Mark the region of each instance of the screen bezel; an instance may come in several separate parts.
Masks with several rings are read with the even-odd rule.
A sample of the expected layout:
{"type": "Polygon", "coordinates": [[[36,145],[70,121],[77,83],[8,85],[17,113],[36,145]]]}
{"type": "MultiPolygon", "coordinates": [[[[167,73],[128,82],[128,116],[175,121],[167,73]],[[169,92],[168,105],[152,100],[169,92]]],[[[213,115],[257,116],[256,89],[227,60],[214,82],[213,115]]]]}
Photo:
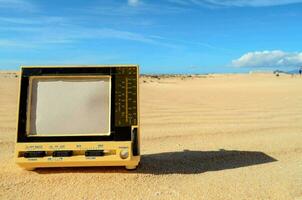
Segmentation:
{"type": "Polygon", "coordinates": [[[109,128],[108,132],[104,133],[93,133],[85,134],[85,136],[99,136],[110,135],[110,130],[111,120],[110,116],[111,116],[111,76],[107,75],[99,75],[95,76],[91,75],[92,76],[87,76],[82,75],[82,76],[77,75],[75,76],[33,76],[29,77],[28,93],[27,106],[27,113],[26,133],[27,137],[51,137],[62,136],[66,137],[75,136],[82,136],[84,135],[76,134],[57,133],[47,134],[42,134],[40,135],[31,133],[31,124],[32,104],[33,86],[33,82],[34,80],[45,79],[58,79],[62,80],[67,79],[76,79],[80,80],[89,79],[108,79],[109,81],[109,88],[108,86],[109,94],[109,112],[108,114],[109,128]]]}
{"type": "MultiPolygon", "coordinates": [[[[131,141],[132,126],[117,126],[115,123],[115,98],[116,78],[120,73],[120,69],[127,68],[135,70],[135,74],[137,85],[138,83],[138,65],[128,65],[126,66],[74,66],[63,67],[59,66],[41,67],[40,66],[34,67],[21,67],[20,81],[19,104],[18,112],[17,129],[17,142],[21,143],[52,142],[73,142],[106,141],[131,141]],[[26,111],[27,101],[29,78],[32,76],[74,76],[77,75],[83,75],[87,76],[102,75],[111,75],[111,124],[110,128],[111,132],[109,136],[68,136],[66,137],[62,136],[54,137],[27,137],[26,132],[26,111]]],[[[137,123],[132,125],[137,126],[137,123]]],[[[138,92],[136,97],[138,99],[138,92]]]]}

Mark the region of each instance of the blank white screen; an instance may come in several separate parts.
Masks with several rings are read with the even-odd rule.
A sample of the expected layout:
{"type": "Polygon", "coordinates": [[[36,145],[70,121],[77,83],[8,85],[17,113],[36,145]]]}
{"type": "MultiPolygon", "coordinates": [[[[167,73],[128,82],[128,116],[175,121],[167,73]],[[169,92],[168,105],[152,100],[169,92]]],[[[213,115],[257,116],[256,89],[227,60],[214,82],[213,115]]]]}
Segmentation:
{"type": "Polygon", "coordinates": [[[110,135],[110,77],[99,77],[97,78],[34,78],[32,84],[30,118],[30,128],[29,135],[37,136],[70,135],[110,135]]]}

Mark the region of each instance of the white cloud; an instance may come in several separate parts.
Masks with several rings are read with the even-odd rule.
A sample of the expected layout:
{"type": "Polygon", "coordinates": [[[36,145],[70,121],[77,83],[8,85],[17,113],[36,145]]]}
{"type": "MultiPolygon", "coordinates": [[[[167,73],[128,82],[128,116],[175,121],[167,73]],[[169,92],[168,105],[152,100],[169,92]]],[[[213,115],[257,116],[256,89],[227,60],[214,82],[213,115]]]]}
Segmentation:
{"type": "Polygon", "coordinates": [[[128,0],[128,5],[132,6],[136,6],[141,2],[138,0],[128,0]]]}
{"type": "Polygon", "coordinates": [[[302,65],[302,52],[286,52],[279,50],[276,50],[272,51],[262,51],[250,52],[245,54],[239,58],[235,60],[232,61],[232,66],[237,67],[247,67],[262,68],[275,68],[294,67],[298,67],[302,65]]]}
{"type": "Polygon", "coordinates": [[[28,1],[24,0],[0,0],[0,9],[5,10],[9,10],[9,11],[13,10],[13,11],[17,10],[28,11],[36,11],[37,9],[36,5],[33,4],[28,1]]]}
{"type": "Polygon", "coordinates": [[[168,0],[168,2],[174,3],[182,5],[189,5],[191,2],[187,0],[168,0]]]}
{"type": "Polygon", "coordinates": [[[8,40],[0,39],[0,47],[5,47],[9,46],[12,47],[18,47],[22,46],[19,42],[12,40],[8,40]]]}
{"type": "Polygon", "coordinates": [[[224,6],[234,6],[243,7],[250,6],[254,7],[269,6],[282,5],[296,3],[301,3],[302,1],[302,0],[206,0],[206,2],[224,6]]]}
{"type": "Polygon", "coordinates": [[[207,5],[217,6],[236,7],[255,7],[272,6],[283,5],[297,3],[302,3],[302,0],[170,0],[168,1],[184,5],[187,3],[189,3],[203,6],[204,5],[209,4],[207,5]]]}
{"type": "MultiPolygon", "coordinates": [[[[81,11],[85,11],[85,15],[90,15],[101,16],[99,15],[113,16],[128,17],[123,19],[123,23],[127,22],[127,18],[130,16],[135,16],[148,14],[153,15],[167,15],[181,13],[189,11],[187,7],[182,6],[178,6],[178,4],[172,3],[176,5],[174,5],[163,3],[159,3],[152,1],[130,0],[128,0],[126,4],[125,3],[121,3],[117,1],[110,1],[110,3],[101,3],[81,9],[81,11]]],[[[150,19],[146,18],[136,17],[130,21],[150,21],[150,19]]]]}
{"type": "Polygon", "coordinates": [[[112,38],[119,39],[136,41],[146,43],[155,43],[155,40],[147,36],[142,35],[142,34],[131,32],[118,30],[105,28],[100,28],[102,29],[86,29],[85,32],[80,33],[80,37],[87,38],[95,38],[99,37],[104,38],[112,38]]]}
{"type": "Polygon", "coordinates": [[[62,22],[66,22],[66,19],[62,17],[41,16],[35,18],[13,17],[1,17],[0,15],[0,25],[6,26],[11,25],[9,26],[18,25],[24,25],[28,26],[35,25],[43,25],[52,23],[53,24],[57,24],[62,22]]]}
{"type": "Polygon", "coordinates": [[[150,45],[156,45],[171,48],[177,48],[177,45],[168,42],[163,38],[157,36],[157,38],[152,35],[147,35],[131,31],[100,27],[91,27],[75,25],[70,23],[71,19],[65,19],[58,17],[43,17],[43,24],[35,18],[29,18],[25,19],[19,18],[8,18],[0,17],[0,31],[8,37],[0,37],[0,47],[12,47],[35,48],[44,47],[45,45],[72,45],[79,42],[84,42],[88,40],[96,42],[109,39],[130,41],[144,43],[150,45]],[[12,33],[17,33],[22,32],[23,34],[17,37],[11,37],[12,33]]]}

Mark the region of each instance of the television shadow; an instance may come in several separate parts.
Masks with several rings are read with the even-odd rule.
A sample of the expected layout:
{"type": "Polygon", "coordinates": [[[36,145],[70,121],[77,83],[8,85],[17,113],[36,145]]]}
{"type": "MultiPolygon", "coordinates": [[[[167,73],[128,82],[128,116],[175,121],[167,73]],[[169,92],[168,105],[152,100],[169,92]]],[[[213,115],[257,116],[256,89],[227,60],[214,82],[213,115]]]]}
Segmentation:
{"type": "Polygon", "coordinates": [[[276,159],[269,156],[262,152],[250,151],[246,151],[224,150],[222,149],[218,151],[191,151],[187,150],[180,152],[171,152],[155,154],[146,155],[142,157],[140,169],[136,170],[141,173],[156,174],[197,174],[206,172],[211,171],[218,171],[222,170],[238,168],[278,161],[276,159]]]}
{"type": "Polygon", "coordinates": [[[262,152],[252,151],[246,151],[224,150],[223,149],[218,151],[194,151],[186,150],[179,152],[171,152],[152,154],[144,155],[142,156],[140,165],[137,170],[128,171],[123,167],[79,167],[57,168],[45,168],[37,169],[34,171],[40,174],[61,173],[136,173],[160,175],[169,174],[197,174],[212,171],[217,171],[229,169],[232,169],[273,162],[277,161],[276,159],[269,156],[262,152]]]}

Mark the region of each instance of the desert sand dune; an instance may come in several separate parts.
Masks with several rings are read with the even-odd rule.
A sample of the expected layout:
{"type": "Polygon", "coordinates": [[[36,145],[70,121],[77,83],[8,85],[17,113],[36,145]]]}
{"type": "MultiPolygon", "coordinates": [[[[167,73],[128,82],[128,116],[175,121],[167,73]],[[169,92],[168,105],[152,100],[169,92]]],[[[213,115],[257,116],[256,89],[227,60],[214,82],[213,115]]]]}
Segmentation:
{"type": "Polygon", "coordinates": [[[271,199],[298,200],[302,199],[302,77],[281,74],[278,78],[272,74],[218,75],[160,77],[142,77],[140,81],[141,100],[142,154],[141,166],[135,171],[127,171],[122,168],[111,168],[105,167],[81,168],[38,169],[34,171],[25,171],[16,166],[13,159],[14,151],[18,80],[15,76],[2,72],[0,78],[0,199],[165,199],[219,199],[223,200],[232,199],[271,199]]]}

